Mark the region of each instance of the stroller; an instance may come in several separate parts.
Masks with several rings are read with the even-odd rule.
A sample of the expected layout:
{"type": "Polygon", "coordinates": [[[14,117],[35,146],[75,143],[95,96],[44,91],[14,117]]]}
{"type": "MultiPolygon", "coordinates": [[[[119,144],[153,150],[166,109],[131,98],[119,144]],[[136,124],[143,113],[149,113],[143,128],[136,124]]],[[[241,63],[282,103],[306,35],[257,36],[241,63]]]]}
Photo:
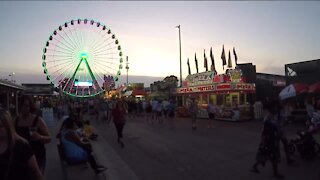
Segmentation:
{"type": "Polygon", "coordinates": [[[297,150],[303,159],[310,160],[314,158],[320,151],[320,146],[316,141],[312,135],[312,133],[305,131],[298,131],[297,134],[297,138],[293,139],[290,140],[288,146],[288,151],[291,155],[292,154],[297,150]]]}

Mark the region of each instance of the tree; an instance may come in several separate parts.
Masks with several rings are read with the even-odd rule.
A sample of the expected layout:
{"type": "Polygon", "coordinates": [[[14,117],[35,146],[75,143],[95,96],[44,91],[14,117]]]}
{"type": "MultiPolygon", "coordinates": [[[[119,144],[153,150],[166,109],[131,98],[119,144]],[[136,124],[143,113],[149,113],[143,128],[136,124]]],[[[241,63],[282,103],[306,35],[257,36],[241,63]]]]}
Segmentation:
{"type": "Polygon", "coordinates": [[[170,93],[173,89],[177,88],[178,78],[176,76],[172,75],[165,77],[163,81],[165,87],[165,91],[170,93]]]}

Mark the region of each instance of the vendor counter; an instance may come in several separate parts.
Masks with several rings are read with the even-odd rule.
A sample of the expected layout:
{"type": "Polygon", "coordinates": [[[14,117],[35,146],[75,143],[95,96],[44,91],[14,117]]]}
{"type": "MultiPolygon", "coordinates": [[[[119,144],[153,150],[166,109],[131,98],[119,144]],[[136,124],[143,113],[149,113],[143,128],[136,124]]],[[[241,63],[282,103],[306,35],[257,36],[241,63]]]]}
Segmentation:
{"type": "MultiPolygon", "coordinates": [[[[216,106],[216,112],[215,119],[217,120],[236,121],[240,121],[251,120],[253,116],[252,111],[250,105],[241,105],[237,107],[239,108],[235,108],[220,106],[216,106]]],[[[198,117],[201,118],[209,118],[208,113],[206,108],[202,107],[199,108],[198,117]]]]}

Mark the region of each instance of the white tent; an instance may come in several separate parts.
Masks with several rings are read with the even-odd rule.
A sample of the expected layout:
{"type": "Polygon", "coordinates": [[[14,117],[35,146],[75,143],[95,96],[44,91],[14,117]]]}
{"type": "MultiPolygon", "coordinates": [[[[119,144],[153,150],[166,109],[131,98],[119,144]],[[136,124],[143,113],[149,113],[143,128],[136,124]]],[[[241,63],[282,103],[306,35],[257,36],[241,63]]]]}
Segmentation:
{"type": "Polygon", "coordinates": [[[308,85],[304,84],[294,83],[295,84],[291,84],[287,86],[283,89],[282,90],[279,94],[279,98],[282,100],[289,98],[294,97],[302,93],[307,92],[308,88],[308,85]]]}

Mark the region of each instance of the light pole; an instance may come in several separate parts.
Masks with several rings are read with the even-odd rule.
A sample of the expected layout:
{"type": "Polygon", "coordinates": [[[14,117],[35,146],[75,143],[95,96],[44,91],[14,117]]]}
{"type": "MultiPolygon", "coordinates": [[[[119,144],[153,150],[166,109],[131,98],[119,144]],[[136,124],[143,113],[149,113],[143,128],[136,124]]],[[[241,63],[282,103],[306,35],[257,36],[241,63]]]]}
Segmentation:
{"type": "Polygon", "coordinates": [[[127,73],[127,77],[126,82],[128,87],[128,72],[129,68],[128,63],[129,65],[128,60],[128,56],[126,56],[126,67],[127,73]]]}
{"type": "Polygon", "coordinates": [[[179,26],[175,26],[179,29],[179,45],[180,59],[180,87],[182,87],[182,69],[181,54],[181,38],[180,25],[177,25],[179,26]]]}
{"type": "Polygon", "coordinates": [[[14,81],[14,77],[15,73],[13,72],[10,74],[8,75],[11,76],[11,81],[13,84],[14,81]]]}

